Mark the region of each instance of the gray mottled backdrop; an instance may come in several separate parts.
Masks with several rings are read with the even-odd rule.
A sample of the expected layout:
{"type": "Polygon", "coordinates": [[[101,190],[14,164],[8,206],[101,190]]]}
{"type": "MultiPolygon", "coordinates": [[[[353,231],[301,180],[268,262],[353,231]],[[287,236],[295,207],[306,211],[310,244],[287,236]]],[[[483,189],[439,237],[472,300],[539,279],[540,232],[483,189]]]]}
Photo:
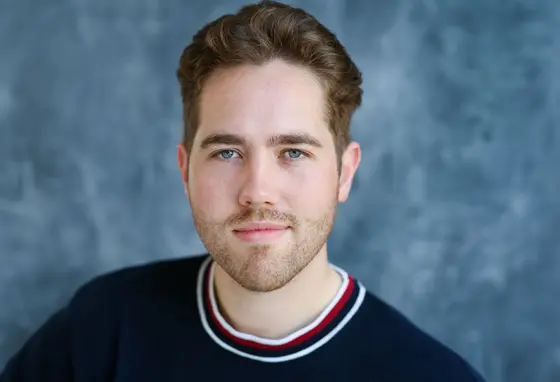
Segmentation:
{"type": "MultiPolygon", "coordinates": [[[[560,3],[555,0],[381,0],[312,0],[293,2],[310,10],[339,35],[365,73],[365,103],[355,118],[354,135],[366,151],[351,200],[340,207],[339,219],[330,241],[332,261],[347,268],[369,287],[413,319],[420,326],[458,351],[494,382],[560,382],[560,177],[556,167],[560,162],[560,3]]],[[[204,251],[194,229],[174,158],[181,130],[179,93],[174,74],[181,50],[202,24],[241,5],[242,1],[118,0],[0,0],[0,366],[80,285],[101,272],[156,259],[184,256],[204,251]]]]}

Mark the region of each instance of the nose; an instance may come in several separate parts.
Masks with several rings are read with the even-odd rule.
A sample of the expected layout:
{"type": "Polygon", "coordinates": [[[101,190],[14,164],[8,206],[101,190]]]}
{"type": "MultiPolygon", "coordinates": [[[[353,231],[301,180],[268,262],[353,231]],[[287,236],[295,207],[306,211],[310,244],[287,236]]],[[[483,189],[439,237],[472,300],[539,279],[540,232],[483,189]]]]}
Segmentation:
{"type": "Polygon", "coordinates": [[[246,162],[242,176],[242,180],[243,184],[239,196],[239,203],[243,206],[249,207],[272,206],[277,204],[278,192],[275,185],[276,181],[276,175],[273,166],[267,162],[265,158],[255,159],[246,162]]]}

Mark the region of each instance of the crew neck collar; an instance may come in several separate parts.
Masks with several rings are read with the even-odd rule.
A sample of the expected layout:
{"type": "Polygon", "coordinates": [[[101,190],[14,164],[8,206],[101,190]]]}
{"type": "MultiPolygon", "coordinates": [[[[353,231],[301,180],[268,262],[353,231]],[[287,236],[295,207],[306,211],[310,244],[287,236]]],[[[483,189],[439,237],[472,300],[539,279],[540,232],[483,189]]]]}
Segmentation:
{"type": "Polygon", "coordinates": [[[263,362],[287,362],[305,356],[315,351],[324,345],[343,329],[359,309],[364,299],[366,291],[362,284],[349,275],[343,270],[331,264],[330,265],[341,277],[343,281],[336,295],[318,317],[306,326],[281,339],[268,339],[238,331],[231,327],[221,314],[218,308],[214,288],[215,263],[209,255],[202,264],[199,270],[197,282],[197,303],[202,326],[211,339],[222,348],[239,356],[263,362]]]}

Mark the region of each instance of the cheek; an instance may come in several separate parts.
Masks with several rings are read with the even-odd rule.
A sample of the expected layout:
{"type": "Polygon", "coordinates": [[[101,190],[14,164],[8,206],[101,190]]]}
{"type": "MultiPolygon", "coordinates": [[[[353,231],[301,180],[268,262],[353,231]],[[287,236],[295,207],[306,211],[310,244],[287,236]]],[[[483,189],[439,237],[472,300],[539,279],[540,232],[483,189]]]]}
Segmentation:
{"type": "Polygon", "coordinates": [[[220,218],[221,215],[228,215],[228,209],[230,209],[231,202],[234,192],[234,186],[232,180],[225,174],[216,174],[209,168],[205,168],[196,169],[195,167],[191,173],[190,185],[189,190],[192,208],[204,212],[204,215],[211,217],[220,218]]]}
{"type": "Polygon", "coordinates": [[[292,183],[289,193],[292,203],[296,204],[299,211],[305,211],[309,214],[314,215],[319,213],[323,213],[326,206],[330,206],[336,197],[338,190],[337,186],[338,184],[337,177],[330,174],[330,168],[326,169],[308,171],[303,173],[296,177],[292,183]]]}

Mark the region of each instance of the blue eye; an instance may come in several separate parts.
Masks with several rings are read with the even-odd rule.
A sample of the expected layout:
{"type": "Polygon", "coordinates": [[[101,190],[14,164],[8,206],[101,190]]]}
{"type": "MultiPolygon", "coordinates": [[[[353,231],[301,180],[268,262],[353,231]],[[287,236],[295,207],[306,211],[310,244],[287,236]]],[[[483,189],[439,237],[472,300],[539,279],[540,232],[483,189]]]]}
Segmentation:
{"type": "Polygon", "coordinates": [[[303,154],[301,150],[294,149],[290,149],[285,151],[285,153],[287,153],[289,158],[292,159],[299,159],[303,154]]]}
{"type": "Polygon", "coordinates": [[[236,154],[235,151],[231,150],[223,150],[219,152],[218,151],[217,156],[221,159],[230,159],[236,154]]]}

